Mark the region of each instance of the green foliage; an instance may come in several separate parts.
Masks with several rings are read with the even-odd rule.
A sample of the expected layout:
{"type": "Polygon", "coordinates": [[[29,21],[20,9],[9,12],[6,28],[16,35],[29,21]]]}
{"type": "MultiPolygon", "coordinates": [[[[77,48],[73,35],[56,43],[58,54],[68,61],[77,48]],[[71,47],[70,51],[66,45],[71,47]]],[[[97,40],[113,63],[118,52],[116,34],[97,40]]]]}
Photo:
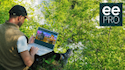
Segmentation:
{"type": "Polygon", "coordinates": [[[7,19],[8,21],[9,16],[9,12],[10,8],[16,4],[16,3],[13,2],[13,0],[0,0],[0,24],[3,24],[7,19]]]}
{"type": "MultiPolygon", "coordinates": [[[[124,45],[125,37],[123,28],[125,23],[123,20],[123,27],[119,27],[113,26],[115,27],[109,27],[101,28],[99,29],[95,27],[99,25],[99,23],[98,21],[94,21],[90,20],[97,17],[95,16],[98,16],[99,12],[99,3],[102,1],[94,0],[55,0],[50,3],[49,6],[45,3],[44,4],[45,11],[43,11],[44,15],[45,13],[46,23],[51,25],[51,28],[58,32],[59,32],[59,36],[56,47],[60,47],[64,48],[71,47],[66,45],[71,44],[73,43],[69,43],[69,41],[68,39],[72,40],[75,45],[76,49],[73,49],[73,56],[70,58],[68,66],[65,68],[68,70],[72,69],[77,70],[77,69],[86,70],[102,70],[106,69],[111,70],[117,69],[115,70],[124,70],[124,49],[124,45]],[[81,43],[84,44],[83,49],[81,54],[77,53],[78,50],[79,52],[79,47],[77,47],[77,43],[79,42],[83,42],[81,43]],[[73,62],[70,61],[74,60],[73,61],[73,62]],[[79,57],[82,56],[84,57],[79,57]],[[81,58],[83,59],[80,59],[81,58]]],[[[110,4],[113,1],[109,1],[110,4]]],[[[124,12],[123,14],[125,15],[124,12]]],[[[124,7],[124,4],[123,5],[124,7]]],[[[123,18],[124,20],[124,17],[123,18]]]]}
{"type": "MultiPolygon", "coordinates": [[[[125,35],[124,31],[125,27],[125,20],[123,20],[123,26],[121,27],[115,27],[117,26],[112,27],[96,28],[96,26],[99,26],[99,21],[94,21],[91,19],[96,19],[97,16],[99,16],[99,3],[103,2],[99,0],[54,0],[56,1],[52,1],[49,4],[45,2],[38,6],[39,8],[43,6],[42,5],[44,6],[44,11],[42,11],[45,16],[46,21],[44,22],[47,24],[42,25],[38,24],[40,23],[36,21],[39,19],[35,19],[34,16],[31,16],[31,20],[29,21],[26,20],[22,27],[19,29],[23,32],[29,37],[36,34],[36,31],[38,27],[42,27],[50,30],[55,31],[59,33],[58,39],[55,46],[54,51],[57,52],[62,53],[66,52],[66,49],[71,48],[73,49],[73,54],[68,61],[68,63],[66,67],[63,69],[70,70],[124,70],[125,66],[125,51],[125,44],[124,46],[125,39],[125,35]],[[62,52],[58,50],[58,48],[63,48],[62,52]],[[82,44],[84,44],[79,46],[80,41],[82,44]]],[[[8,12],[10,8],[16,4],[21,4],[21,5],[30,7],[26,10],[31,11],[29,14],[29,15],[33,15],[34,13],[34,8],[31,7],[33,6],[27,3],[18,2],[16,3],[14,1],[6,0],[0,0],[0,16],[1,14],[0,20],[0,24],[4,23],[9,17],[7,16],[9,16],[8,12]]],[[[45,60],[45,65],[42,67],[46,68],[42,70],[53,68],[59,70],[60,65],[58,65],[57,64],[57,68],[54,68],[56,65],[50,65],[54,63],[55,63],[52,58],[51,60],[45,60]]],[[[114,1],[110,0],[107,2],[112,3],[117,3],[114,1]]],[[[125,19],[125,13],[123,13],[123,19],[125,19]]],[[[123,0],[117,0],[115,1],[122,2],[123,2],[123,0]]],[[[40,17],[38,18],[43,18],[38,15],[35,15],[40,17]]],[[[37,67],[41,69],[39,65],[37,67]]],[[[123,12],[125,9],[125,8],[123,8],[123,12]]],[[[123,5],[124,6],[125,6],[124,2],[123,5]]]]}

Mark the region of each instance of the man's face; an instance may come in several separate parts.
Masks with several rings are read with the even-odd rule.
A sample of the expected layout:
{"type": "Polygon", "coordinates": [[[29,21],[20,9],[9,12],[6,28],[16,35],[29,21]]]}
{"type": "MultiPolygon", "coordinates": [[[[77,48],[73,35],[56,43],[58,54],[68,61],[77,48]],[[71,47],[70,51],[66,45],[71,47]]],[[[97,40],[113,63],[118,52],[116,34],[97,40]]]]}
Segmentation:
{"type": "Polygon", "coordinates": [[[17,24],[20,28],[24,22],[25,18],[26,17],[22,16],[21,17],[19,20],[18,24],[17,24]]]}

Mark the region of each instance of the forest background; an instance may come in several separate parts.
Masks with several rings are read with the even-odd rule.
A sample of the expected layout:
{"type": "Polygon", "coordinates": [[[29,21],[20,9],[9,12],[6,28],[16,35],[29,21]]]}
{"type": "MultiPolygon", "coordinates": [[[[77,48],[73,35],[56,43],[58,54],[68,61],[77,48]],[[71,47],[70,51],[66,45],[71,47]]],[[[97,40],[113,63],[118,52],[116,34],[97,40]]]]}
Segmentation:
{"type": "MultiPolygon", "coordinates": [[[[73,50],[73,52],[71,56],[68,60],[68,61],[67,65],[63,68],[61,69],[68,70],[124,70],[125,68],[125,20],[125,10],[125,0],[107,0],[109,1],[103,0],[53,0],[48,2],[44,1],[37,5],[33,6],[35,0],[27,0],[31,2],[28,2],[24,0],[0,0],[0,24],[3,24],[9,17],[9,13],[7,12],[11,9],[10,8],[17,4],[23,5],[27,9],[28,15],[29,15],[31,19],[30,21],[26,20],[25,21],[23,25],[21,26],[20,30],[29,37],[32,35],[36,36],[36,31],[38,27],[42,27],[59,33],[59,34],[54,50],[57,53],[65,53],[68,48],[69,50],[69,48],[73,50]],[[111,3],[123,3],[123,26],[116,26],[108,27],[99,26],[99,4],[104,2],[111,3]],[[42,13],[44,16],[39,15],[33,12],[42,13]]],[[[58,70],[60,69],[58,65],[54,65],[54,61],[52,60],[45,60],[45,66],[41,67],[37,65],[38,69],[43,68],[46,70],[49,70],[50,68],[54,70],[58,70]]]]}

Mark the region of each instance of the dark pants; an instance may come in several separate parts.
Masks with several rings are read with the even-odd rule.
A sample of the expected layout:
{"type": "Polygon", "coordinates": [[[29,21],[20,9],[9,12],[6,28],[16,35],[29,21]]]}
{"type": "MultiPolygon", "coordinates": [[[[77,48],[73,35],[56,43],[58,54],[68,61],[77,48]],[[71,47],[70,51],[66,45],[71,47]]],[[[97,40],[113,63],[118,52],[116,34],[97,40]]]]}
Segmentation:
{"type": "Polygon", "coordinates": [[[3,68],[0,64],[0,70],[5,70],[5,68],[3,68]]]}
{"type": "Polygon", "coordinates": [[[53,58],[57,61],[60,59],[61,55],[62,54],[56,53],[53,51],[49,53],[42,56],[35,55],[35,60],[31,67],[30,66],[29,70],[35,70],[35,67],[38,67],[36,66],[43,63],[43,59],[48,60],[46,59],[52,58],[53,60],[53,58]]]}

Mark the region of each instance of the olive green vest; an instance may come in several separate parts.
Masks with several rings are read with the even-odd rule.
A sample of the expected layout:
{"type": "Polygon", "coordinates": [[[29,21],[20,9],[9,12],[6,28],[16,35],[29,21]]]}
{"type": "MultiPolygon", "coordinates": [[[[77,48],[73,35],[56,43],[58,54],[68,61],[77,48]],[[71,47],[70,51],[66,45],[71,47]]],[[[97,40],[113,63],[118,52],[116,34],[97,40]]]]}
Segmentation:
{"type": "Polygon", "coordinates": [[[6,21],[4,24],[0,24],[0,65],[6,69],[7,70],[22,70],[26,67],[20,55],[17,50],[17,41],[19,37],[25,35],[19,30],[19,26],[15,24],[10,23],[6,21]]]}

